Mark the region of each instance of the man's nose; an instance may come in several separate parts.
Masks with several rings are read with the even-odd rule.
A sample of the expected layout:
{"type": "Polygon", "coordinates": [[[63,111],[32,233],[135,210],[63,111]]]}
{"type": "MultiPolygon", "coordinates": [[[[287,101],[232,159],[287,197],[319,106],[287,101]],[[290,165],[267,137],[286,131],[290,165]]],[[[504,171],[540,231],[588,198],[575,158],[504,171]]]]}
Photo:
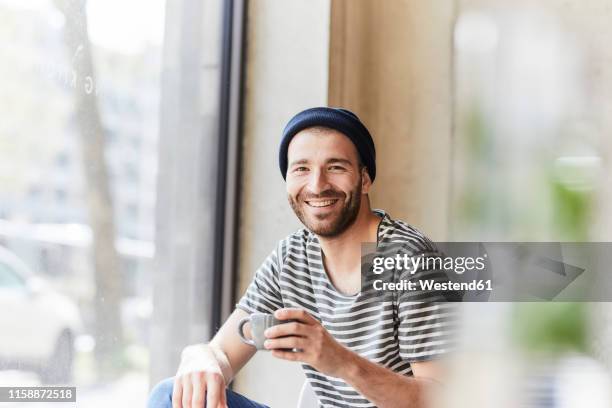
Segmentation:
{"type": "Polygon", "coordinates": [[[318,169],[317,170],[311,171],[308,183],[308,187],[311,193],[315,194],[319,194],[329,189],[329,183],[326,176],[325,172],[318,169]]]}

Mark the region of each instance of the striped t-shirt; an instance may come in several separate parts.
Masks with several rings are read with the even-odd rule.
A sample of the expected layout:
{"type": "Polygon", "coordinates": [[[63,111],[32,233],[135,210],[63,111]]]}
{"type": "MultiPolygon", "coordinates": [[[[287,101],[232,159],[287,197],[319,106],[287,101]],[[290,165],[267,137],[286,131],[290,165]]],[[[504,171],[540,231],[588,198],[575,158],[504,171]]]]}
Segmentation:
{"type": "MultiPolygon", "coordinates": [[[[359,294],[351,296],[340,293],[329,280],[322,263],[321,248],[317,237],[305,228],[280,241],[275,249],[256,272],[253,280],[237,306],[248,313],[272,313],[279,308],[292,307],[304,309],[317,319],[336,340],[361,356],[406,376],[412,376],[410,362],[427,360],[446,352],[449,345],[449,304],[417,302],[402,300],[402,294],[378,301],[363,297],[359,294]]],[[[302,364],[307,378],[318,398],[320,407],[373,407],[375,406],[341,379],[325,375],[306,364],[302,364]]],[[[421,232],[403,222],[394,220],[382,210],[373,211],[382,218],[378,228],[377,246],[407,244],[417,252],[431,252],[436,248],[421,232]]]]}

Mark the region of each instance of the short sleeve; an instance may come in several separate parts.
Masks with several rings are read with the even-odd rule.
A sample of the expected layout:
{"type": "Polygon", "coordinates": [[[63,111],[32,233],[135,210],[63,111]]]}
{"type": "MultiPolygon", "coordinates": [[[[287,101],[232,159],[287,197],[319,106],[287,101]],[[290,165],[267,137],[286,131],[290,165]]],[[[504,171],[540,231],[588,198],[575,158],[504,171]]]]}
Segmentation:
{"type": "Polygon", "coordinates": [[[276,250],[271,253],[256,271],[252,281],[244,294],[237,304],[236,307],[245,311],[250,314],[257,312],[264,313],[271,313],[283,307],[283,303],[281,295],[279,281],[278,277],[280,272],[279,254],[281,246],[280,243],[276,250]]]}

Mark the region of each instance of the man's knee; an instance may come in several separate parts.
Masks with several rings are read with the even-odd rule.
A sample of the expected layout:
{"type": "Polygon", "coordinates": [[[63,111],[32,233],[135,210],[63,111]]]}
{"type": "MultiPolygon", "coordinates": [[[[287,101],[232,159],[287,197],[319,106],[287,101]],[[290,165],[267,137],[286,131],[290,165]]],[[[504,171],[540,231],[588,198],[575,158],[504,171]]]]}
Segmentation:
{"type": "Polygon", "coordinates": [[[149,408],[172,408],[172,396],[174,380],[174,377],[170,377],[159,382],[152,390],[150,394],[147,406],[149,408]]]}

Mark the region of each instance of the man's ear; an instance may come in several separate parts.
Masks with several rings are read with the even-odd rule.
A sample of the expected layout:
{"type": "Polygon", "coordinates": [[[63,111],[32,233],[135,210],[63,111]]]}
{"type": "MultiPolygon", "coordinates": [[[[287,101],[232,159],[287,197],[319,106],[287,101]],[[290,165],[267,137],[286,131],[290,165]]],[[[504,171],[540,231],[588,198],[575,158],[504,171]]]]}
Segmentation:
{"type": "Polygon", "coordinates": [[[362,194],[368,194],[371,188],[372,184],[369,174],[367,170],[367,167],[363,166],[361,170],[362,174],[361,173],[362,185],[362,194]]]}

